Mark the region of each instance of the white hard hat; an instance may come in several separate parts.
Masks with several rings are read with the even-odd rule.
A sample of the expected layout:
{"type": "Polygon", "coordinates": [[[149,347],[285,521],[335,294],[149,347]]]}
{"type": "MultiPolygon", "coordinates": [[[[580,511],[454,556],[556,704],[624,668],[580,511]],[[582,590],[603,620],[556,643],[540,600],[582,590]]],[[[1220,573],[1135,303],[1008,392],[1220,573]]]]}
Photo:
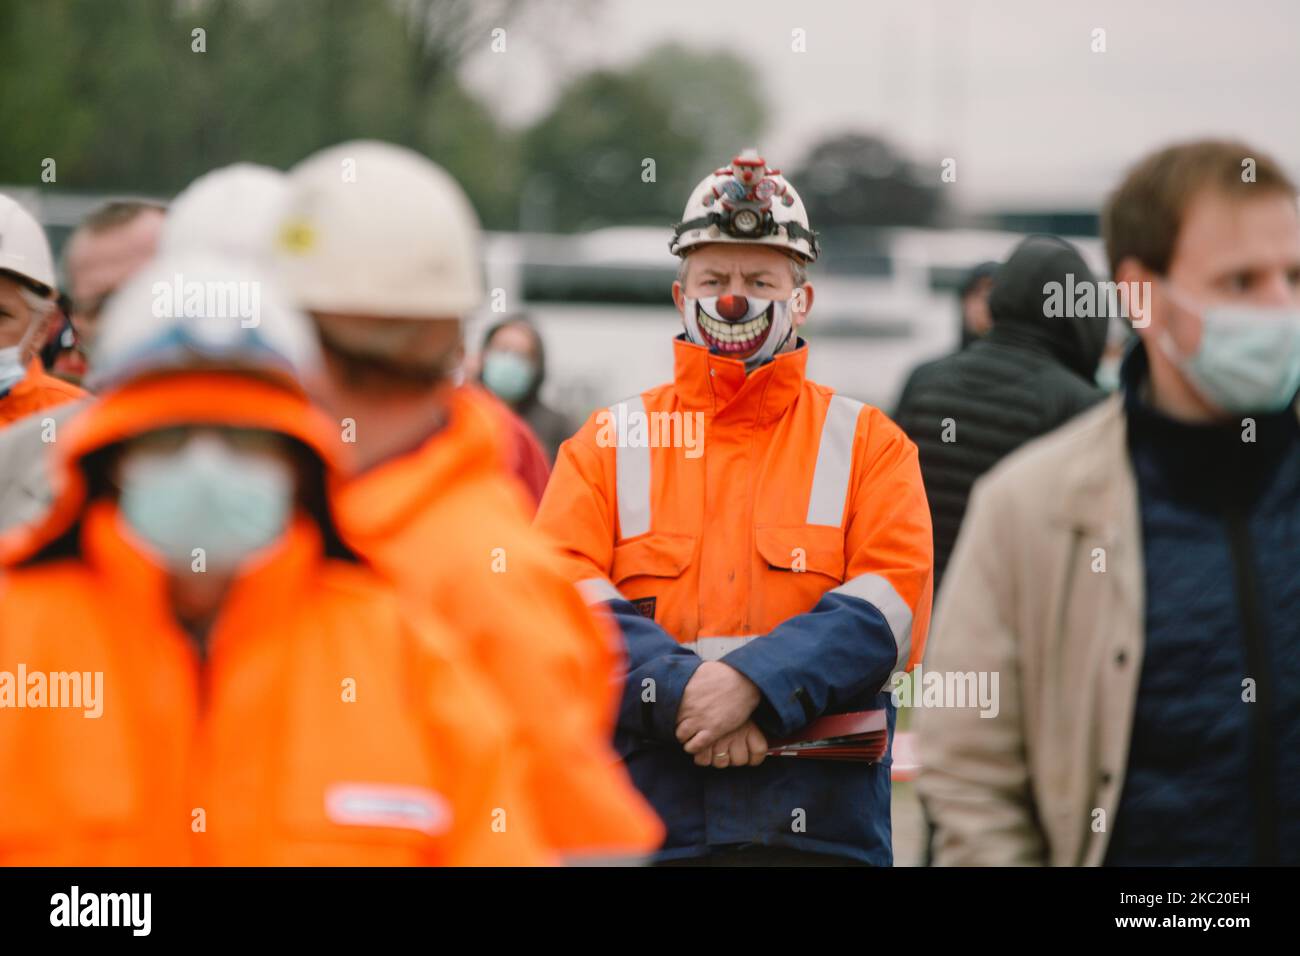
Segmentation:
{"type": "Polygon", "coordinates": [[[0,270],[12,273],[52,290],[57,286],[53,260],[44,230],[32,215],[8,195],[0,194],[0,270]]]}
{"type": "Polygon", "coordinates": [[[695,187],[686,205],[682,221],[675,226],[669,250],[682,257],[692,247],[708,243],[741,243],[773,246],[793,252],[808,262],[815,261],[819,252],[817,237],[810,227],[804,205],[797,192],[776,169],[769,169],[761,156],[751,149],[734,158],[729,166],[715,170],[695,187]]]}
{"type": "Polygon", "coordinates": [[[286,303],[261,271],[246,261],[194,251],[159,255],[112,294],[105,307],[91,360],[91,385],[98,391],[148,374],[202,368],[262,374],[306,390],[316,381],[321,365],[319,346],[309,318],[286,303]]]}
{"type": "Polygon", "coordinates": [[[382,142],[354,141],[322,150],[290,170],[290,194],[276,244],[277,277],[298,306],[312,311],[394,318],[456,318],[475,309],[484,298],[483,280],[479,260],[480,229],[477,217],[461,187],[442,168],[413,151],[382,142]]]}
{"type": "Polygon", "coordinates": [[[205,250],[226,256],[264,263],[271,251],[273,238],[282,218],[288,189],[286,174],[272,168],[248,163],[239,163],[211,171],[196,179],[179,194],[167,210],[159,243],[159,251],[163,254],[205,250]]]}

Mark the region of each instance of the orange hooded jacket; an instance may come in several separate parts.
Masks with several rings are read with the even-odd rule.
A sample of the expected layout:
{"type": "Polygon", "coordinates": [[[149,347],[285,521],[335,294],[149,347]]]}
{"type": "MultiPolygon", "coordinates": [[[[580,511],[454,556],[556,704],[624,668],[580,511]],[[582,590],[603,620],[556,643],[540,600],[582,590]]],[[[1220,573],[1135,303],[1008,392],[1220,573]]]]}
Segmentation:
{"type": "Polygon", "coordinates": [[[621,656],[614,631],[598,625],[562,572],[548,542],[528,525],[531,509],[521,487],[502,469],[511,441],[493,400],[468,387],[453,391],[448,424],[417,450],[382,464],[344,483],[335,493],[335,505],[344,539],[395,580],[412,600],[435,609],[452,624],[470,656],[516,715],[527,749],[526,780],[548,844],[566,855],[626,855],[652,851],[663,837],[661,824],[618,763],[610,742],[619,691],[621,656]]]}
{"type": "Polygon", "coordinates": [[[518,865],[552,861],[538,840],[515,775],[516,753],[496,698],[459,659],[456,640],[426,615],[409,613],[387,583],[340,545],[327,517],[300,510],[283,536],[244,565],[217,613],[204,662],[171,613],[164,574],[126,530],[112,497],[87,479],[95,452],[133,435],[166,425],[206,423],[264,428],[292,436],[327,463],[333,439],[303,399],[269,383],[227,373],[182,373],[134,382],[102,398],[71,422],[58,445],[66,482],[43,524],[15,532],[0,547],[0,779],[0,865],[518,865]]]}

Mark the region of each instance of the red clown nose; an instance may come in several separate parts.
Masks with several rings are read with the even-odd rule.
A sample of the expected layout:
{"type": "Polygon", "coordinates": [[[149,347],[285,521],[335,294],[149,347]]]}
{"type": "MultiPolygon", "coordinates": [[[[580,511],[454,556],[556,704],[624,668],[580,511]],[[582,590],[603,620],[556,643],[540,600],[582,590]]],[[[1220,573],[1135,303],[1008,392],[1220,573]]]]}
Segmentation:
{"type": "Polygon", "coordinates": [[[722,318],[733,321],[743,318],[748,313],[748,302],[744,296],[730,295],[719,296],[717,306],[719,314],[722,318]]]}

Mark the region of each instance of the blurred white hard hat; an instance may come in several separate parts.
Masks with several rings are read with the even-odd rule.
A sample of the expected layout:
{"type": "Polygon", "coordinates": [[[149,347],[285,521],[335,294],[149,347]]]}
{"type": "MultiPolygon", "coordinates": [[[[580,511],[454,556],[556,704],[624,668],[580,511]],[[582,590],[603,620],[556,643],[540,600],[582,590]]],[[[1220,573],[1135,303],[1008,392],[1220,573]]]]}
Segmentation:
{"type": "Polygon", "coordinates": [[[774,246],[794,253],[810,263],[820,253],[817,238],[810,226],[804,205],[796,190],[777,170],[768,168],[764,159],[751,149],[734,158],[730,165],[714,171],[696,186],[687,202],[681,223],[675,226],[669,250],[682,257],[692,247],[708,243],[738,243],[774,246]]]}
{"type": "Polygon", "coordinates": [[[44,230],[30,213],[9,196],[0,193],[0,271],[9,272],[52,291],[57,286],[52,255],[44,230]]]}
{"type": "Polygon", "coordinates": [[[460,186],[442,168],[411,150],[376,141],[354,141],[331,147],[308,157],[289,172],[290,193],[276,243],[277,277],[298,306],[311,311],[379,317],[424,319],[460,317],[476,308],[485,296],[479,258],[480,228],[477,216],[460,186]]]}
{"type": "Polygon", "coordinates": [[[248,163],[238,163],[211,171],[196,179],[179,194],[168,209],[160,238],[160,252],[209,251],[221,255],[265,263],[271,252],[273,239],[282,217],[288,189],[286,174],[272,168],[248,163]]]}
{"type": "Polygon", "coordinates": [[[107,301],[94,344],[91,383],[96,390],[110,388],[145,375],[198,368],[260,374],[304,390],[311,388],[320,371],[321,359],[314,327],[305,315],[286,303],[260,270],[244,258],[223,257],[208,251],[164,252],[135,274],[107,301]]]}

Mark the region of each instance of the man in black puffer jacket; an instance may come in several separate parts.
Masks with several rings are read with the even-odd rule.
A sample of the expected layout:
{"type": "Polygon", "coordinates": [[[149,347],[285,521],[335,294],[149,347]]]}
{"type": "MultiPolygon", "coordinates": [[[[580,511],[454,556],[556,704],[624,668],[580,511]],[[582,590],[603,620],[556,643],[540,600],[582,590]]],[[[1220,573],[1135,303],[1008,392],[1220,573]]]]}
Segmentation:
{"type": "Polygon", "coordinates": [[[994,275],[989,302],[993,325],[989,334],[958,353],[916,368],[904,387],[894,419],[917,445],[932,518],[935,541],[935,587],[937,591],[965,512],[972,484],[1003,457],[1033,438],[1052,430],[1104,397],[1093,381],[1106,342],[1105,295],[1098,296],[1093,274],[1076,249],[1057,237],[1037,235],[1024,239],[994,275]],[[1079,300],[1080,290],[1092,285],[1090,303],[1079,300]],[[1051,283],[1060,283],[1053,299],[1051,283]]]}

